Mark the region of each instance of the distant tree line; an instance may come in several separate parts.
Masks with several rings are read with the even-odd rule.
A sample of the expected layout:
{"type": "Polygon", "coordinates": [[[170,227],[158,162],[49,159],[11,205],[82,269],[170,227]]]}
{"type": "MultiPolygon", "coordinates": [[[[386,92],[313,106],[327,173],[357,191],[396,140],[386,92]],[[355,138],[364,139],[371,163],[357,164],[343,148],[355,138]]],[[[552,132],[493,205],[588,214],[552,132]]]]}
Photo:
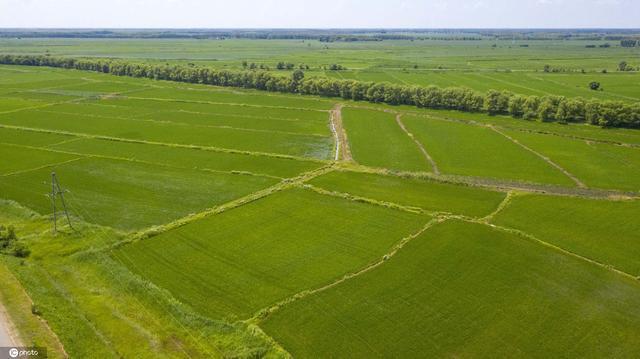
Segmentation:
{"type": "Polygon", "coordinates": [[[305,78],[303,70],[297,69],[290,77],[275,73],[257,70],[232,71],[214,68],[179,65],[137,63],[108,59],[79,59],[59,57],[23,55],[0,55],[0,64],[55,67],[102,72],[120,76],[141,77],[162,80],[256,89],[275,92],[296,93],[329,97],[338,97],[349,100],[364,101],[394,105],[409,105],[424,108],[456,110],[470,112],[483,112],[492,115],[505,115],[532,120],[566,122],[584,122],[605,127],[617,127],[640,128],[640,103],[630,104],[617,101],[587,100],[580,98],[567,98],[560,96],[525,96],[506,91],[491,90],[484,94],[465,88],[442,88],[434,86],[427,87],[333,79],[322,77],[305,78]]]}

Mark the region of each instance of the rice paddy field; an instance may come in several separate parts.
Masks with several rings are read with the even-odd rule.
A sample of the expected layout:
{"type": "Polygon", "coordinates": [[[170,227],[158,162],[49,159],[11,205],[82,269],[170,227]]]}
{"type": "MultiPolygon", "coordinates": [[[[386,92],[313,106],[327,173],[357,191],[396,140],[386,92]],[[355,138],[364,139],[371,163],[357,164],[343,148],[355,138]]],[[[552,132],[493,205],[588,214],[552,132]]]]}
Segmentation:
{"type": "MultiPolygon", "coordinates": [[[[640,356],[640,130],[606,129],[584,124],[547,123],[473,113],[422,109],[234,88],[130,78],[75,70],[2,65],[0,69],[0,226],[12,226],[30,255],[24,258],[0,253],[0,298],[25,345],[45,345],[51,358],[221,358],[522,357],[636,357],[640,356]],[[59,194],[52,203],[52,171],[60,184],[71,226],[59,194]]],[[[615,72],[619,60],[638,61],[638,48],[586,48],[582,41],[527,41],[527,46],[513,41],[401,41],[324,43],[298,40],[0,39],[0,53],[134,59],[138,61],[201,64],[239,70],[242,60],[269,63],[289,61],[311,65],[307,75],[426,85],[465,86],[481,91],[502,89],[524,94],[578,96],[634,102],[640,100],[639,74],[615,72]],[[576,72],[544,73],[544,65],[568,68],[576,72]],[[343,64],[347,71],[325,71],[320,68],[331,63],[343,64]],[[605,91],[588,91],[587,83],[601,80],[605,91]]]]}

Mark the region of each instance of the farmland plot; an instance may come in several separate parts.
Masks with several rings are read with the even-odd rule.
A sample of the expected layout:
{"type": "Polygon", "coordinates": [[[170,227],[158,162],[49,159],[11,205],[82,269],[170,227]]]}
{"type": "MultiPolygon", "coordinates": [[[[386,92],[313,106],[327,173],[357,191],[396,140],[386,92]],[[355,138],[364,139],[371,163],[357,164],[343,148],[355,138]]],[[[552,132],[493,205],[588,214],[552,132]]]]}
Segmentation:
{"type": "Polygon", "coordinates": [[[626,147],[580,140],[563,138],[539,134],[525,133],[518,131],[509,131],[510,135],[555,161],[584,182],[587,186],[601,188],[640,192],[640,148],[626,147]]]}
{"type": "Polygon", "coordinates": [[[75,140],[54,145],[49,147],[55,150],[94,155],[129,159],[139,161],[162,164],[179,168],[196,169],[207,171],[245,172],[254,174],[287,178],[294,177],[299,174],[322,166],[322,163],[265,156],[259,156],[185,148],[136,143],[132,143],[95,139],[75,138],[75,140]]]}
{"type": "Polygon", "coordinates": [[[432,228],[413,240],[386,263],[375,269],[324,291],[289,304],[266,319],[261,326],[296,357],[338,357],[347,354],[352,357],[467,357],[483,356],[491,347],[491,356],[516,356],[533,357],[556,356],[637,356],[640,352],[640,287],[637,282],[513,235],[493,230],[486,226],[450,221],[432,228]]]}
{"type": "Polygon", "coordinates": [[[449,212],[471,216],[481,216],[489,214],[496,209],[505,196],[503,193],[421,179],[402,178],[393,176],[389,176],[351,172],[339,172],[335,171],[313,179],[310,184],[329,190],[377,200],[395,203],[407,206],[417,207],[431,211],[449,212]]]}
{"type": "Polygon", "coordinates": [[[403,120],[407,127],[423,145],[433,158],[443,173],[524,181],[555,184],[570,186],[574,184],[570,179],[535,155],[525,150],[501,135],[488,128],[460,123],[406,116],[403,120]]]}
{"type": "Polygon", "coordinates": [[[420,229],[428,220],[428,216],[414,214],[322,195],[306,190],[294,189],[279,193],[218,215],[214,215],[158,236],[121,247],[115,253],[129,268],[172,292],[176,297],[192,306],[199,312],[211,317],[248,318],[259,310],[303,290],[320,286],[378,259],[398,241],[420,229]]]}
{"type": "Polygon", "coordinates": [[[342,111],[342,115],[350,146],[355,161],[364,165],[410,171],[430,171],[431,167],[417,146],[402,130],[395,120],[395,115],[378,111],[346,108],[342,111]]]}
{"type": "Polygon", "coordinates": [[[21,148],[9,145],[0,144],[0,176],[5,176],[11,173],[19,172],[36,168],[50,164],[61,163],[80,157],[74,155],[58,153],[27,148],[21,148]]]}
{"type": "Polygon", "coordinates": [[[133,230],[169,222],[185,215],[224,203],[277,183],[275,179],[261,177],[216,173],[204,173],[200,171],[170,168],[131,162],[89,158],[65,164],[0,178],[0,189],[5,199],[12,199],[40,213],[47,214],[50,210],[50,202],[46,195],[50,190],[49,180],[51,171],[55,170],[63,185],[70,192],[66,195],[71,207],[72,213],[89,222],[114,227],[121,230],[133,230]]]}
{"type": "Polygon", "coordinates": [[[505,226],[518,229],[535,236],[540,239],[569,251],[624,271],[634,276],[640,276],[640,227],[636,217],[630,214],[640,214],[640,201],[614,201],[529,195],[516,197],[508,207],[496,217],[494,223],[505,226]]]}
{"type": "Polygon", "coordinates": [[[329,137],[272,132],[233,129],[229,128],[215,128],[203,127],[196,130],[183,124],[155,122],[116,118],[97,118],[86,115],[75,115],[64,113],[41,112],[34,110],[28,110],[17,113],[0,115],[0,124],[48,130],[54,132],[58,131],[135,140],[175,143],[189,145],[198,145],[248,151],[267,152],[280,154],[324,158],[328,157],[333,140],[329,137]]]}

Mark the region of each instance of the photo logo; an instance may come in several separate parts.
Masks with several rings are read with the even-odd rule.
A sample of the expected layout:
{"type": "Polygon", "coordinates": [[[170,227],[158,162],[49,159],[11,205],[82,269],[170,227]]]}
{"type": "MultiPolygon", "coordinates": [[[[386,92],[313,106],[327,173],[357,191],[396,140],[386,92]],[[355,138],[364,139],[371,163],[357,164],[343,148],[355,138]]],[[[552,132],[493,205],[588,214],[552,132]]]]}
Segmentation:
{"type": "Polygon", "coordinates": [[[18,357],[19,353],[18,349],[14,348],[11,348],[9,351],[9,355],[11,358],[15,358],[18,357]]]}

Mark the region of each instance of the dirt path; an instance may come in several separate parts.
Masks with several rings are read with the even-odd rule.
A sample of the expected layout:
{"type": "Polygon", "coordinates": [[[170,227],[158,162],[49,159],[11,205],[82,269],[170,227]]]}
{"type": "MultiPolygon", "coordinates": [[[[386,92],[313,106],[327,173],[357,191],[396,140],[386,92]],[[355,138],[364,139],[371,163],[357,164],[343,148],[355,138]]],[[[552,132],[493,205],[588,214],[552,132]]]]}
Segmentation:
{"type": "Polygon", "coordinates": [[[576,183],[579,188],[587,188],[587,186],[579,180],[579,179],[562,167],[554,162],[549,158],[527,146],[491,125],[487,126],[494,131],[508,139],[512,142],[526,150],[534,154],[546,162],[553,167],[557,169],[576,183]]]}
{"type": "Polygon", "coordinates": [[[13,325],[9,320],[8,316],[4,308],[0,304],[0,347],[5,347],[20,346],[22,345],[19,339],[15,329],[13,325]]]}
{"type": "Polygon", "coordinates": [[[414,142],[418,147],[431,166],[434,174],[439,175],[440,173],[439,169],[437,165],[433,159],[426,150],[422,144],[416,139],[414,135],[407,130],[404,124],[401,119],[402,114],[396,114],[396,121],[400,127],[414,142]]]}
{"type": "Polygon", "coordinates": [[[343,125],[342,116],[342,104],[337,104],[331,111],[331,122],[332,130],[336,139],[336,143],[335,160],[349,161],[353,161],[353,160],[348,141],[346,132],[343,125]]]}

